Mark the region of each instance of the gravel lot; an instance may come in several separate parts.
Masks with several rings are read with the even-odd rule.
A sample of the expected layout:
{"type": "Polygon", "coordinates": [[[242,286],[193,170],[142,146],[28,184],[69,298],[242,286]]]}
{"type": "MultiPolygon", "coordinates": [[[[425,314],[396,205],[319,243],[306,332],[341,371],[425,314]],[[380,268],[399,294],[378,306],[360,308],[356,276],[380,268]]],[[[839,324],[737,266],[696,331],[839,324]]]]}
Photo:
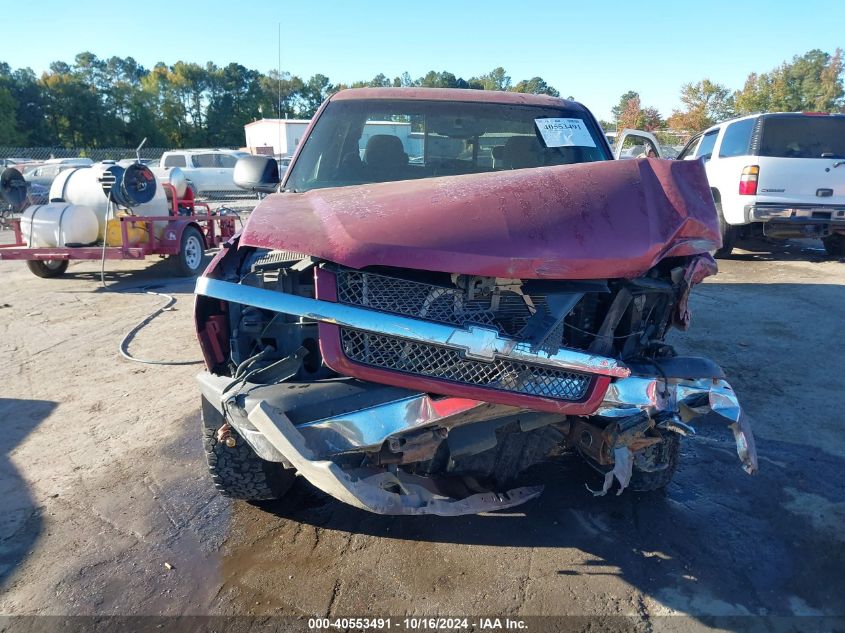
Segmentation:
{"type": "Polygon", "coordinates": [[[198,358],[191,320],[191,281],[167,279],[164,261],[110,263],[107,291],[98,284],[99,263],[73,263],[65,279],[35,279],[21,263],[0,261],[0,355],[5,360],[0,395],[0,614],[107,615],[237,614],[326,615],[631,615],[648,624],[667,614],[691,614],[684,622],[703,625],[714,615],[845,615],[845,482],[845,400],[842,331],[845,312],[845,264],[827,259],[814,242],[739,253],[720,264],[721,272],[696,290],[692,331],[672,336],[681,351],[709,356],[724,366],[753,422],[760,456],[760,475],[751,478],[741,471],[729,434],[720,424],[702,424],[700,438],[686,441],[681,470],[665,494],[593,498],[583,484],[598,485],[598,476],[572,458],[544,467],[556,479],[539,500],[500,515],[449,518],[379,518],[337,503],[300,481],[287,502],[256,506],[217,497],[206,474],[199,438],[198,392],[192,380],[199,366],[159,367],[130,363],[117,356],[121,336],[164,300],[138,291],[150,283],[180,298],[175,310],[162,315],[138,336],[131,349],[139,356],[176,359],[198,358]]]}

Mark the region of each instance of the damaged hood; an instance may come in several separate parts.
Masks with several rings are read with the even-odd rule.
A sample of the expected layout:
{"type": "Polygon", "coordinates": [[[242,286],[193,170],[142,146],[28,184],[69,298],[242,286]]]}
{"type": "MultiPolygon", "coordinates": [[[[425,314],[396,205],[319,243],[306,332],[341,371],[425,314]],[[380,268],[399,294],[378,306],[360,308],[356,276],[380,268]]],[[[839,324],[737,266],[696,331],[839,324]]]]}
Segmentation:
{"type": "Polygon", "coordinates": [[[719,247],[721,240],[716,211],[703,165],[698,161],[636,160],[601,162],[311,190],[304,193],[280,193],[266,197],[251,214],[240,239],[240,245],[301,253],[351,267],[384,266],[521,279],[581,279],[638,277],[665,257],[704,253],[719,247]]]}

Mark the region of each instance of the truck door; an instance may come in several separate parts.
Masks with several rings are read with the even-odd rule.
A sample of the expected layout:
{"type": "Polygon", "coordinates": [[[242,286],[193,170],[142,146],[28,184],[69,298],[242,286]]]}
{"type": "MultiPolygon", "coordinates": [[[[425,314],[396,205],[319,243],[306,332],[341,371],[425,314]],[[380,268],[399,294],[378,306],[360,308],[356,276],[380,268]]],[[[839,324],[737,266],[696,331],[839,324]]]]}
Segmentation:
{"type": "Polygon", "coordinates": [[[664,154],[661,149],[659,143],[654,135],[645,131],[630,129],[625,129],[617,135],[614,147],[614,157],[617,159],[628,159],[644,157],[662,158],[664,154]]]}

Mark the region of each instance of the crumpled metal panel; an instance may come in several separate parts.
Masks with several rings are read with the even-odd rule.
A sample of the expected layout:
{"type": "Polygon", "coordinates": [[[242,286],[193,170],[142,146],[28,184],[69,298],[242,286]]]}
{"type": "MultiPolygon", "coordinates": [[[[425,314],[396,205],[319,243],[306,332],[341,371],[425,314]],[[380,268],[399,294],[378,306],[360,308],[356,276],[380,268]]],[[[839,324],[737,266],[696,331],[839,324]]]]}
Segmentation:
{"type": "Polygon", "coordinates": [[[503,493],[489,492],[475,494],[462,499],[454,499],[431,489],[426,485],[424,479],[386,471],[352,473],[342,469],[332,461],[315,459],[302,436],[283,413],[274,410],[265,403],[259,403],[249,414],[249,420],[311,484],[337,499],[355,507],[379,514],[391,514],[455,516],[501,510],[521,504],[540,495],[543,490],[542,486],[519,487],[503,493]]]}
{"type": "Polygon", "coordinates": [[[717,215],[703,165],[699,161],[633,160],[600,162],[313,190],[305,193],[281,193],[268,196],[252,212],[241,237],[240,245],[300,252],[354,268],[379,265],[465,274],[525,279],[576,279],[631,278],[641,275],[665,257],[707,253],[721,244],[717,215]]]}

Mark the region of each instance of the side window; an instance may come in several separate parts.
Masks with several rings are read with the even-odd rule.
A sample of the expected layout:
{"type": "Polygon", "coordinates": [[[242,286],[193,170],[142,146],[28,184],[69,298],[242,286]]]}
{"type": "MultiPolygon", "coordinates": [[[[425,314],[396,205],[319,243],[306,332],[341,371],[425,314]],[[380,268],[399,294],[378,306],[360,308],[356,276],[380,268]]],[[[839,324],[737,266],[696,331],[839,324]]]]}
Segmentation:
{"type": "Polygon", "coordinates": [[[186,167],[186,161],[184,155],[170,155],[165,158],[163,167],[186,167]]]}
{"type": "Polygon", "coordinates": [[[719,130],[717,129],[705,134],[695,153],[695,157],[709,159],[712,155],[713,149],[717,139],[719,130]]]}
{"type": "Polygon", "coordinates": [[[207,153],[203,154],[197,154],[193,155],[193,162],[195,167],[202,168],[211,168],[216,167],[216,155],[212,153],[207,153]]]}
{"type": "Polygon", "coordinates": [[[747,119],[728,125],[725,131],[721,144],[719,152],[719,157],[731,157],[744,155],[749,153],[749,148],[750,140],[756,119],[747,119]]]}
{"type": "Polygon", "coordinates": [[[219,166],[223,168],[234,168],[237,158],[233,156],[225,154],[218,155],[219,161],[219,166]]]}
{"type": "Polygon", "coordinates": [[[694,152],[702,136],[698,135],[690,139],[678,155],[676,160],[691,160],[694,156],[694,152]]]}

